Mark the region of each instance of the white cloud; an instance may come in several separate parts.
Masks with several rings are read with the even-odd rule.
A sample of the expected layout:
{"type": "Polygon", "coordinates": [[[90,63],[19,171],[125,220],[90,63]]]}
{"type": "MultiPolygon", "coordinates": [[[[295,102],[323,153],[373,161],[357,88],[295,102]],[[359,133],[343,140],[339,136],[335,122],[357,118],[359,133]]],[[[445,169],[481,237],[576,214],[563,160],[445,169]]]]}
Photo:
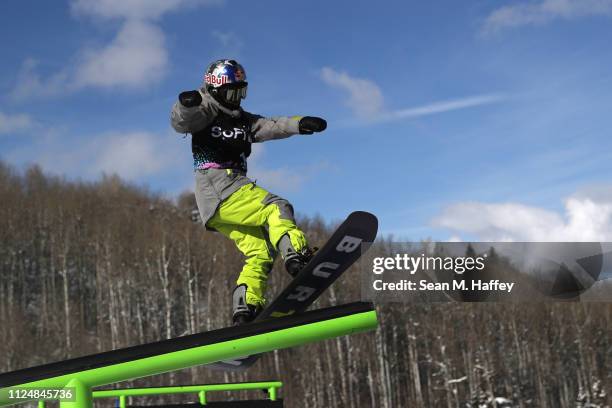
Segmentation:
{"type": "Polygon", "coordinates": [[[48,130],[44,128],[30,143],[5,153],[3,158],[13,163],[21,165],[36,163],[47,171],[65,176],[92,179],[99,177],[101,173],[116,174],[129,181],[140,181],[150,176],[164,176],[178,168],[188,169],[190,160],[189,150],[183,141],[175,135],[150,133],[144,131],[112,132],[82,135],[78,138],[68,135],[65,129],[48,130]]]}
{"type": "Polygon", "coordinates": [[[74,74],[74,81],[71,86],[78,88],[90,86],[104,87],[119,86],[127,86],[136,87],[148,85],[162,78],[167,68],[168,62],[168,53],[165,46],[165,38],[163,32],[154,24],[128,19],[112,42],[101,50],[88,49],[83,52],[83,56],[74,74]]]}
{"type": "Polygon", "coordinates": [[[381,89],[372,81],[365,79],[352,77],[345,72],[340,72],[328,67],[323,67],[320,74],[324,82],[332,86],[346,91],[348,98],[345,102],[352,110],[356,117],[372,122],[386,122],[409,118],[413,118],[495,103],[504,100],[506,96],[499,94],[489,94],[470,96],[462,98],[447,100],[410,108],[395,110],[388,110],[384,108],[384,99],[381,89]]]}
{"type": "Polygon", "coordinates": [[[112,87],[139,88],[154,83],[162,78],[167,70],[169,61],[164,34],[156,25],[147,22],[135,20],[126,20],[111,43],[99,49],[90,48],[81,50],[75,62],[68,67],[47,77],[43,77],[37,72],[38,61],[31,58],[24,61],[15,86],[10,94],[15,100],[23,101],[34,95],[38,97],[45,96],[53,96],[90,87],[104,88],[112,87]]]}
{"type": "Polygon", "coordinates": [[[222,58],[237,58],[242,48],[243,44],[240,38],[236,33],[230,31],[226,32],[215,30],[212,33],[213,38],[217,40],[220,45],[220,51],[226,55],[222,58]]]}
{"type": "Polygon", "coordinates": [[[71,4],[71,10],[76,15],[84,15],[105,18],[146,19],[156,19],[169,12],[177,10],[181,8],[190,7],[206,4],[217,4],[223,2],[220,0],[74,0],[71,4]]]}
{"type": "Polygon", "coordinates": [[[600,15],[612,15],[612,0],[541,0],[527,3],[517,4],[502,7],[494,11],[486,18],[483,29],[484,32],[489,33],[498,31],[502,29],[516,27],[526,25],[532,25],[543,24],[556,19],[573,19],[581,17],[600,15]]]}
{"type": "Polygon", "coordinates": [[[277,169],[271,169],[249,164],[250,165],[249,176],[251,179],[256,180],[258,185],[273,192],[288,192],[299,191],[308,178],[305,174],[301,174],[295,169],[285,167],[277,169]]]}
{"type": "Polygon", "coordinates": [[[416,107],[387,112],[380,115],[376,120],[379,121],[388,121],[405,118],[411,118],[424,116],[441,113],[499,102],[507,98],[503,95],[499,94],[487,94],[485,95],[479,95],[433,103],[416,107]]]}
{"type": "Polygon", "coordinates": [[[528,242],[585,241],[598,241],[603,242],[612,241],[612,186],[597,188],[598,192],[593,195],[593,190],[577,193],[564,200],[564,214],[518,203],[500,203],[494,204],[474,202],[465,202],[452,205],[434,219],[433,224],[439,227],[448,228],[454,232],[471,234],[484,241],[524,241],[528,242]]]}
{"type": "MultiPolygon", "coordinates": [[[[129,133],[102,136],[85,148],[92,153],[92,161],[87,170],[93,175],[101,173],[118,173],[121,177],[131,180],[158,173],[172,164],[172,151],[177,149],[166,150],[169,146],[157,135],[145,132],[133,132],[129,133]]],[[[178,140],[174,139],[175,145],[179,146],[178,140]]]]}
{"type": "Polygon", "coordinates": [[[348,97],[346,104],[352,109],[356,116],[368,119],[374,117],[382,112],[383,108],[383,96],[379,87],[373,82],[365,79],[357,78],[351,76],[345,72],[340,72],[328,67],[321,68],[320,74],[323,81],[332,86],[348,92],[348,97]]]}
{"type": "Polygon", "coordinates": [[[22,100],[26,99],[28,96],[36,94],[37,91],[44,92],[46,88],[42,87],[40,78],[36,71],[36,67],[38,63],[34,58],[28,58],[23,62],[17,77],[15,87],[11,90],[10,94],[13,99],[22,100]]]}
{"type": "Polygon", "coordinates": [[[32,58],[27,58],[22,64],[21,68],[14,86],[10,93],[11,99],[23,101],[32,96],[41,97],[49,96],[58,94],[65,90],[66,86],[69,82],[67,79],[70,72],[64,70],[44,78],[40,76],[36,69],[39,64],[38,61],[32,58]]]}
{"type": "Polygon", "coordinates": [[[24,100],[33,95],[37,97],[55,95],[91,87],[101,88],[112,87],[139,88],[156,82],[163,78],[168,69],[169,61],[165,35],[158,25],[153,21],[172,11],[204,5],[222,4],[223,0],[72,0],[71,9],[75,16],[86,16],[95,18],[118,19],[122,22],[121,28],[110,43],[97,48],[87,48],[80,50],[65,68],[56,73],[43,77],[37,71],[37,61],[31,58],[24,61],[18,80],[11,93],[12,97],[17,100],[24,100]]]}
{"type": "Polygon", "coordinates": [[[0,134],[8,134],[12,133],[21,132],[31,129],[34,125],[32,118],[28,115],[24,114],[7,114],[0,111],[0,134]]]}
{"type": "Polygon", "coordinates": [[[248,160],[249,172],[249,177],[254,180],[257,180],[257,184],[273,192],[280,193],[296,191],[300,190],[304,184],[325,169],[329,167],[326,163],[321,162],[305,167],[286,167],[271,169],[263,164],[265,155],[265,146],[260,143],[252,145],[252,153],[248,160]]]}

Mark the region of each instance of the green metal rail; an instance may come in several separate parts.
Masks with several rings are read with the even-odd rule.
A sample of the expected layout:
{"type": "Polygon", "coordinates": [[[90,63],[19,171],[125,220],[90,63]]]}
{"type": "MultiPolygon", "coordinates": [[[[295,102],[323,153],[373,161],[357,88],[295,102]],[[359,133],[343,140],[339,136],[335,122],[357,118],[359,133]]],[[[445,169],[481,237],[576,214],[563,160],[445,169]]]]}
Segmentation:
{"type": "MultiPolygon", "coordinates": [[[[37,399],[15,399],[10,397],[10,391],[20,389],[70,389],[76,397],[71,401],[60,401],[60,408],[88,408],[92,406],[92,388],[110,384],[216,362],[235,359],[245,356],[267,352],[375,329],[378,325],[376,312],[371,309],[339,317],[318,321],[264,333],[182,350],[85,370],[12,386],[0,389],[0,406],[11,405],[37,399]]],[[[278,322],[285,318],[278,318],[278,322]]]]}
{"type": "MultiPolygon", "coordinates": [[[[233,384],[215,384],[186,386],[164,387],[139,388],[135,389],[123,389],[96,391],[93,392],[93,399],[106,398],[117,398],[119,403],[119,408],[126,408],[126,401],[127,397],[156,395],[181,394],[198,394],[200,405],[207,405],[207,399],[206,393],[214,391],[235,391],[259,389],[268,391],[269,399],[273,401],[277,401],[277,394],[278,388],[282,387],[282,382],[275,381],[273,382],[237,383],[233,384]]],[[[45,401],[39,401],[39,408],[45,408],[45,401]]]]}

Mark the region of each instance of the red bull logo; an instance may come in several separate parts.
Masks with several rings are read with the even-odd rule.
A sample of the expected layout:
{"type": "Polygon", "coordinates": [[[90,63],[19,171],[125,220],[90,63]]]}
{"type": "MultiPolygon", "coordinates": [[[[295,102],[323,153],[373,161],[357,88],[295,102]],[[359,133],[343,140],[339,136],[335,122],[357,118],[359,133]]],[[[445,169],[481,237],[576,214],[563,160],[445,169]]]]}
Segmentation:
{"type": "Polygon", "coordinates": [[[230,83],[230,78],[226,75],[216,75],[207,73],[205,76],[205,83],[210,84],[216,87],[223,85],[227,83],[230,83]]]}

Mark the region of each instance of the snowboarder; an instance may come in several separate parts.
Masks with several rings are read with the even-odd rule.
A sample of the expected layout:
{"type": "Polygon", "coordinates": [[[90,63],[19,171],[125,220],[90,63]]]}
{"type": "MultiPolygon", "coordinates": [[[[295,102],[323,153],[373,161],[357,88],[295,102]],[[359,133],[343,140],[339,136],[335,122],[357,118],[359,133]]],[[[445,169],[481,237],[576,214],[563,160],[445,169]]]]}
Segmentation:
{"type": "Polygon", "coordinates": [[[247,177],[247,159],[251,152],[251,143],[286,138],[295,134],[311,134],[325,130],[327,125],[325,120],[318,117],[300,116],[267,118],[244,111],[240,105],[247,92],[246,72],[237,61],[224,59],[213,62],[207,69],[200,89],[181,93],[171,112],[171,124],[178,133],[191,133],[196,182],[195,195],[201,218],[208,229],[215,230],[233,240],[246,259],[233,292],[233,324],[242,324],[253,320],[265,305],[266,283],[276,255],[280,253],[286,269],[292,276],[296,276],[313,255],[304,234],[296,225],[292,206],[288,201],[269,192],[247,177]]]}

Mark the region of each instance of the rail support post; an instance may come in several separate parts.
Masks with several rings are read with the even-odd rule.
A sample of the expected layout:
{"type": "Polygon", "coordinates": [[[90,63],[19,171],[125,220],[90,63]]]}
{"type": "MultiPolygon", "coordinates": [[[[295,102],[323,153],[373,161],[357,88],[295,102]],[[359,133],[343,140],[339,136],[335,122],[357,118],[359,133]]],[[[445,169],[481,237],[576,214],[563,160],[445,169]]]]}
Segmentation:
{"type": "Polygon", "coordinates": [[[71,389],[74,393],[73,398],[69,401],[60,401],[60,408],[92,408],[92,391],[90,387],[77,379],[72,379],[67,383],[65,388],[71,389]]]}

